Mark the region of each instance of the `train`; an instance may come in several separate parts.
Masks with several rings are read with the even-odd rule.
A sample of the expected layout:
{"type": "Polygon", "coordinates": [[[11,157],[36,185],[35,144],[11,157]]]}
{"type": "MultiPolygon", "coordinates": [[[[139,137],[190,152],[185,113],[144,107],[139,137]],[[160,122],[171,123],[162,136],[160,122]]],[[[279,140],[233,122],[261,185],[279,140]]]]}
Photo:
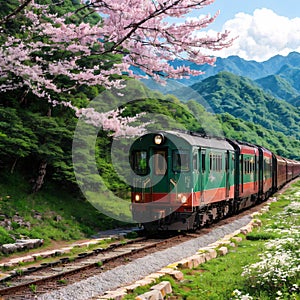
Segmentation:
{"type": "Polygon", "coordinates": [[[133,219],[142,226],[146,232],[165,231],[186,231],[195,230],[223,218],[234,214],[264,201],[288,182],[300,175],[300,162],[282,157],[261,146],[232,139],[206,136],[195,132],[173,130],[147,133],[137,138],[131,145],[129,156],[131,171],[131,207],[133,219]]]}

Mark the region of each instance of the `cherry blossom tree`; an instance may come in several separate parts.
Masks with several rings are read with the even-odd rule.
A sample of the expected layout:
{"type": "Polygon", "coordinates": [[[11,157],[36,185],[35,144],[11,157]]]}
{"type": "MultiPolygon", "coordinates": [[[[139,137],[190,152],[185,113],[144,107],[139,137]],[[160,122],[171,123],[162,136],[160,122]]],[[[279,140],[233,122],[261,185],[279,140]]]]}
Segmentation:
{"type": "Polygon", "coordinates": [[[187,14],[193,10],[199,10],[215,1],[213,0],[95,0],[83,1],[76,11],[61,16],[52,12],[49,5],[45,5],[45,1],[20,0],[20,5],[0,20],[1,31],[0,46],[0,92],[4,93],[12,90],[23,89],[25,95],[29,92],[42,99],[46,99],[53,105],[61,104],[73,108],[78,117],[83,115],[107,130],[112,130],[117,134],[132,130],[129,124],[130,120],[121,117],[117,110],[101,114],[91,110],[77,107],[71,102],[61,101],[58,95],[65,93],[70,93],[83,85],[91,86],[96,85],[108,89],[115,88],[122,89],[124,82],[124,75],[135,78],[140,77],[132,72],[131,66],[137,67],[146,74],[161,82],[167,78],[180,78],[191,75],[198,75],[202,72],[190,69],[188,66],[174,67],[169,62],[175,59],[183,59],[200,64],[214,64],[215,58],[210,55],[205,54],[205,50],[218,50],[231,45],[232,41],[228,32],[219,33],[211,37],[201,31],[214,21],[219,12],[212,16],[200,16],[196,18],[184,19],[187,14]],[[97,24],[91,24],[83,22],[74,23],[72,18],[82,11],[99,14],[101,18],[97,24]],[[11,20],[22,17],[18,34],[12,33],[6,25],[11,20]]]}

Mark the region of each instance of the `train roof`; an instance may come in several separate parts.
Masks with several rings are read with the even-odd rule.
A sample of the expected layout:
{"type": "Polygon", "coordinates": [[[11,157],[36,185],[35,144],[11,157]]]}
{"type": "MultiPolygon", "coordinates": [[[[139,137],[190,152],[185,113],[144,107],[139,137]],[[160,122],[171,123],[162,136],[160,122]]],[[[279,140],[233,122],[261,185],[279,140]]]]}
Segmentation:
{"type": "Polygon", "coordinates": [[[286,162],[286,159],[281,156],[274,154],[275,157],[277,161],[284,162],[286,162]]]}
{"type": "Polygon", "coordinates": [[[259,150],[258,152],[259,146],[246,142],[238,140],[231,139],[227,138],[226,140],[236,149],[237,149],[239,154],[249,154],[258,156],[259,154],[259,150]]]}
{"type": "Polygon", "coordinates": [[[171,131],[165,131],[166,135],[170,134],[183,139],[188,143],[193,146],[197,146],[207,148],[213,148],[225,150],[229,150],[234,151],[233,147],[229,142],[222,138],[204,136],[200,134],[192,132],[187,133],[189,132],[171,131]]]}

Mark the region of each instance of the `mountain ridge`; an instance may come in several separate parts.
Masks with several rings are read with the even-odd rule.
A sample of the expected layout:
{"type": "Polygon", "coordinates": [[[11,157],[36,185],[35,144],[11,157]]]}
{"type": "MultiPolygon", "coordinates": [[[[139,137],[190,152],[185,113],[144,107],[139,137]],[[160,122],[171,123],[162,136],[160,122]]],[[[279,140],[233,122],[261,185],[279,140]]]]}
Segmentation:
{"type": "Polygon", "coordinates": [[[186,61],[173,60],[172,64],[174,67],[178,67],[184,64],[189,66],[193,69],[200,70],[204,72],[204,74],[197,76],[193,76],[188,79],[186,78],[178,80],[182,83],[187,85],[191,85],[199,81],[201,81],[222,71],[227,71],[240,76],[247,77],[253,80],[255,80],[275,74],[279,75],[284,73],[281,69],[286,65],[298,70],[300,67],[300,53],[296,52],[290,52],[287,56],[277,55],[264,62],[259,62],[252,60],[248,61],[238,56],[231,56],[224,58],[217,57],[214,67],[207,64],[199,65],[186,61]]]}

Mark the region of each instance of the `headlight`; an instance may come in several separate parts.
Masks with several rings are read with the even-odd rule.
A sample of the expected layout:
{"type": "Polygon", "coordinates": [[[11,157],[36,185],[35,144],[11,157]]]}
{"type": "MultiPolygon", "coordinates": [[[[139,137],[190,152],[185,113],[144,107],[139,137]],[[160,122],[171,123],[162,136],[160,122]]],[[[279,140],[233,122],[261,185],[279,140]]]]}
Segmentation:
{"type": "Polygon", "coordinates": [[[136,194],[135,197],[135,201],[138,202],[141,200],[141,196],[138,194],[136,194]]]}
{"type": "Polygon", "coordinates": [[[184,195],[180,193],[178,195],[178,201],[179,201],[183,204],[187,203],[187,197],[184,195]]]}
{"type": "Polygon", "coordinates": [[[154,143],[157,145],[161,145],[164,141],[164,136],[162,134],[158,134],[154,136],[154,143]]]}

